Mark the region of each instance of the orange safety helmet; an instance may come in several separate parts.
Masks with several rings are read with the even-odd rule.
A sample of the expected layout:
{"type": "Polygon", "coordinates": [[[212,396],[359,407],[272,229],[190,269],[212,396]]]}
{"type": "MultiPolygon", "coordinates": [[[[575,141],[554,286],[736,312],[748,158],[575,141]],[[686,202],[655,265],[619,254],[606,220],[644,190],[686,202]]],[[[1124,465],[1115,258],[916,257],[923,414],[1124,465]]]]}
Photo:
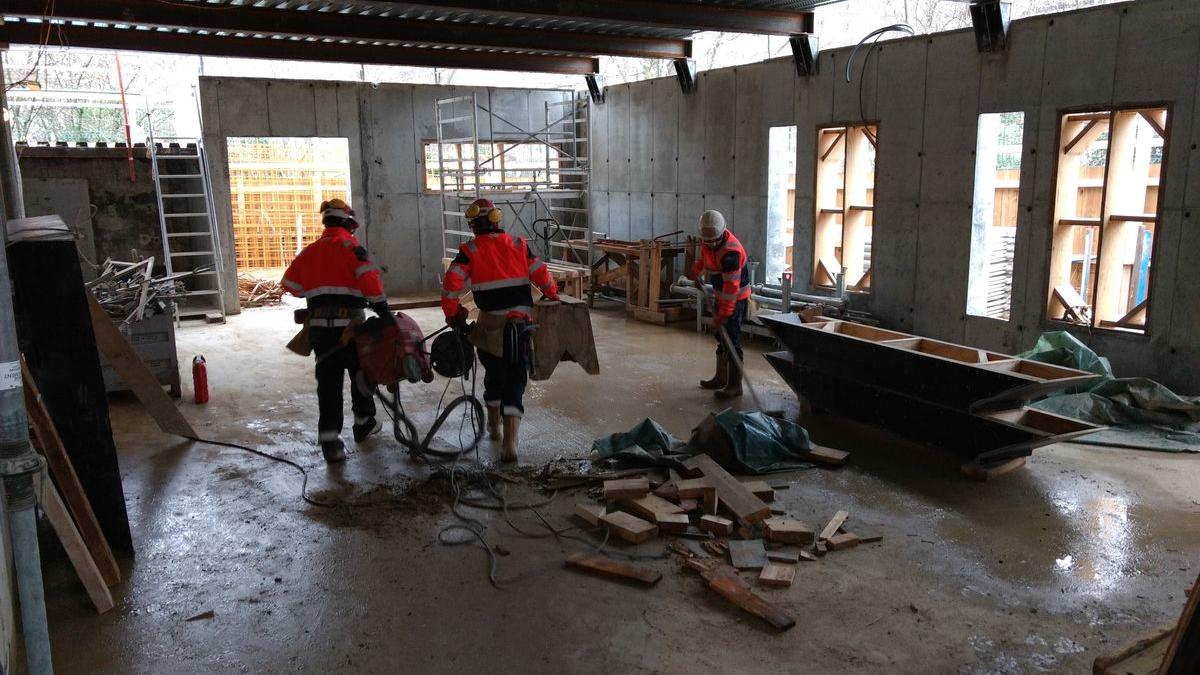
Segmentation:
{"type": "Polygon", "coordinates": [[[342,226],[352,230],[356,229],[358,225],[353,209],[343,200],[339,198],[323,201],[319,209],[322,215],[322,223],[327,226],[342,226]]]}
{"type": "Polygon", "coordinates": [[[473,224],[480,218],[486,218],[486,222],[493,226],[498,225],[503,220],[503,214],[502,210],[498,209],[491,200],[481,198],[474,201],[468,208],[464,214],[467,220],[473,224]]]}

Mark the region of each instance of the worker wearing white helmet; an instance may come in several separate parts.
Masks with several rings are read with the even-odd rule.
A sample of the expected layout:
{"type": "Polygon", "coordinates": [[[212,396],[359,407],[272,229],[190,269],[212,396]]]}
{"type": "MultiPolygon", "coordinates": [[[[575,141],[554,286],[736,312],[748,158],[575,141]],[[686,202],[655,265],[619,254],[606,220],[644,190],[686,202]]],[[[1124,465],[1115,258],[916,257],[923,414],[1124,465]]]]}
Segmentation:
{"type": "Polygon", "coordinates": [[[700,256],[689,275],[698,285],[702,283],[702,275],[708,275],[715,297],[712,325],[717,334],[716,373],[712,379],[701,381],[700,386],[706,389],[713,389],[717,398],[730,398],[742,395],[742,374],[726,351],[719,332],[724,330],[741,363],[742,353],[740,342],[741,325],[752,290],[749,283],[746,253],[740,242],[728,229],[722,213],[709,209],[700,216],[698,227],[702,243],[700,256]]]}

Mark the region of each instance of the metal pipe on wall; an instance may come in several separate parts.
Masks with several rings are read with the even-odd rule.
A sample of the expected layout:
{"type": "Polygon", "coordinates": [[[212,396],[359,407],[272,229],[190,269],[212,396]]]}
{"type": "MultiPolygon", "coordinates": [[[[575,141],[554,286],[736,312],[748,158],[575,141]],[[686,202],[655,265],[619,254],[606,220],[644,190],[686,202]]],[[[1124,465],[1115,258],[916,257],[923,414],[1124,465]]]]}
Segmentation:
{"type": "Polygon", "coordinates": [[[0,213],[0,240],[4,254],[0,256],[0,474],[2,478],[10,531],[28,672],[35,675],[53,673],[34,509],[36,502],[32,475],[42,470],[43,461],[30,445],[12,300],[12,292],[7,263],[7,219],[0,213]]]}
{"type": "MultiPolygon", "coordinates": [[[[8,121],[6,116],[0,126],[0,156],[0,227],[0,469],[8,518],[25,650],[27,671],[33,675],[47,675],[53,673],[34,507],[37,503],[32,476],[42,470],[43,461],[30,445],[12,298],[12,289],[7,260],[7,214],[24,209],[11,209],[9,202],[13,197],[22,205],[8,121]]],[[[0,110],[6,110],[5,87],[0,62],[0,110]]]]}

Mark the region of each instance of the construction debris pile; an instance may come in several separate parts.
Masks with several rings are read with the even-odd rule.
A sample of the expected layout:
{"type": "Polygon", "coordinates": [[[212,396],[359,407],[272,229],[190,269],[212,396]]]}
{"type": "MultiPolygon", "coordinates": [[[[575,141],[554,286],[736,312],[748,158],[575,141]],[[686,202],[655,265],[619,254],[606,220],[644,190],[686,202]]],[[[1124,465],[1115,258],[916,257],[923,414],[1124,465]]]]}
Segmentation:
{"type": "MultiPolygon", "coordinates": [[[[795,625],[786,613],[752,591],[741,573],[752,574],[762,588],[790,587],[800,563],[817,561],[828,553],[882,540],[877,534],[853,533],[847,528],[850,512],[840,509],[818,530],[772,505],[777,490],[787,489],[787,484],[772,485],[762,480],[742,481],[727,472],[710,456],[701,454],[683,462],[686,476],[670,469],[664,479],[651,479],[652,469],[618,472],[625,476],[604,481],[602,491],[603,503],[577,502],[574,515],[592,527],[605,527],[611,536],[635,545],[659,536],[684,538],[692,542],[673,541],[669,550],[681,558],[685,567],[698,572],[710,588],[732,603],[783,631],[795,625]]],[[[565,561],[569,567],[651,586],[661,578],[659,572],[596,554],[574,554],[565,561]]],[[[848,453],[821,447],[822,462],[833,466],[844,463],[848,453]]]]}
{"type": "Polygon", "coordinates": [[[239,273],[238,280],[240,307],[245,308],[251,308],[277,305],[281,303],[284,290],[281,284],[277,282],[258,278],[244,273],[239,273]]]}
{"type": "Polygon", "coordinates": [[[101,267],[97,277],[86,284],[106,313],[116,321],[126,323],[139,321],[147,317],[168,312],[173,302],[183,300],[187,291],[183,280],[212,270],[211,266],[201,267],[194,270],[156,277],[152,276],[156,258],[152,256],[137,262],[126,262],[107,259],[101,267]]]}

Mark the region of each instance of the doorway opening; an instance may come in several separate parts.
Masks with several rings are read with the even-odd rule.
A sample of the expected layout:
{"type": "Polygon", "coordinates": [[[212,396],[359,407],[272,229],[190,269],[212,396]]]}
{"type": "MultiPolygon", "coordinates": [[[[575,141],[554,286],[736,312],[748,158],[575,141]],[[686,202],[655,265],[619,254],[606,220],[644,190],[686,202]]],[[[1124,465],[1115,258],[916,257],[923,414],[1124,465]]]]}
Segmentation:
{"type": "Polygon", "coordinates": [[[349,201],[350,189],[348,139],[342,138],[287,137],[231,137],[226,139],[236,263],[239,272],[263,279],[278,279],[303,247],[320,237],[323,230],[319,208],[322,201],[337,198],[349,201]]]}
{"type": "Polygon", "coordinates": [[[773,285],[780,284],[781,275],[792,272],[795,213],[796,136],[797,126],[771,127],[769,133],[766,257],[764,282],[773,285]]]}

